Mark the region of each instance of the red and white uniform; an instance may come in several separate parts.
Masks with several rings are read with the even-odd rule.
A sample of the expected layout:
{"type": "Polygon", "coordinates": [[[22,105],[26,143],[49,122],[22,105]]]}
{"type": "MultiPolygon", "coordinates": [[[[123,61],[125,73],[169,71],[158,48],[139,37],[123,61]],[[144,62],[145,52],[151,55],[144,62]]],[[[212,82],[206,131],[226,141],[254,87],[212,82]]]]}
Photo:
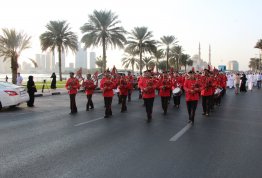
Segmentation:
{"type": "Polygon", "coordinates": [[[127,79],[123,78],[118,82],[118,87],[120,95],[124,95],[127,96],[128,95],[128,91],[130,88],[130,83],[127,79]]]}
{"type": "Polygon", "coordinates": [[[151,78],[147,77],[141,77],[139,81],[139,87],[142,91],[142,97],[145,98],[154,98],[155,96],[155,89],[157,88],[157,84],[154,79],[150,77],[151,78]]]}
{"type": "Polygon", "coordinates": [[[93,80],[91,79],[86,79],[83,83],[82,85],[85,89],[86,96],[87,95],[93,94],[95,89],[97,85],[95,85],[93,80]]]}
{"type": "Polygon", "coordinates": [[[100,83],[100,88],[103,92],[103,96],[106,97],[113,97],[114,95],[113,89],[115,88],[115,84],[113,80],[110,78],[106,78],[106,77],[102,79],[100,83]]]}
{"type": "Polygon", "coordinates": [[[206,76],[202,76],[201,81],[201,96],[210,96],[214,94],[214,90],[213,81],[212,77],[206,76]]]}
{"type": "Polygon", "coordinates": [[[169,97],[170,95],[170,94],[172,87],[172,83],[170,79],[166,78],[167,79],[163,78],[161,79],[160,79],[158,87],[159,89],[159,96],[164,97],[169,97]]]}
{"type": "Polygon", "coordinates": [[[186,79],[184,83],[184,88],[186,95],[186,101],[195,101],[199,100],[199,95],[200,85],[199,80],[193,79],[186,79]]]}
{"type": "Polygon", "coordinates": [[[69,94],[76,94],[78,90],[80,87],[80,85],[78,79],[74,78],[69,78],[67,81],[65,86],[68,91],[69,94]]]}

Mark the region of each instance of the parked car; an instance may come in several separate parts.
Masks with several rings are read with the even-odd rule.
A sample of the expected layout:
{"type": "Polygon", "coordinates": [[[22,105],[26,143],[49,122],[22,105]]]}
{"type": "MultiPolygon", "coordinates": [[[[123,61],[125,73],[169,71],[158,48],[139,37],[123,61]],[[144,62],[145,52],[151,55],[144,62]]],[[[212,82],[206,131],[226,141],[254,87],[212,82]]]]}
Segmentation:
{"type": "Polygon", "coordinates": [[[1,82],[0,80],[0,110],[4,107],[10,107],[8,106],[14,107],[19,105],[20,104],[29,100],[29,96],[27,92],[25,87],[21,86],[19,86],[6,82],[1,82]]]}

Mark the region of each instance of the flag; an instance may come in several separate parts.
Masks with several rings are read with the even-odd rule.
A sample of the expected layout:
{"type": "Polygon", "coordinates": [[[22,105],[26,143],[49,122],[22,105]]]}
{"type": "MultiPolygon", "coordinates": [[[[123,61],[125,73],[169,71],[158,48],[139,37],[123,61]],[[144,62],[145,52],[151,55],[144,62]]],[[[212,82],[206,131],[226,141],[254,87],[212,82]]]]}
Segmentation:
{"type": "Polygon", "coordinates": [[[96,81],[98,76],[98,71],[96,71],[93,75],[93,77],[96,81]]]}

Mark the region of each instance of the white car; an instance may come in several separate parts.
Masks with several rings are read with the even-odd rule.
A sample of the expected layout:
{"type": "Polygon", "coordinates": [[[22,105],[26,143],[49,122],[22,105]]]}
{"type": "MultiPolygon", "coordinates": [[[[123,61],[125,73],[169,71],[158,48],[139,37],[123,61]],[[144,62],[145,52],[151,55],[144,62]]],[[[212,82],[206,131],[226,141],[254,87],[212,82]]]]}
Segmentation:
{"type": "Polygon", "coordinates": [[[12,106],[13,107],[18,105],[29,100],[29,96],[27,92],[25,87],[21,86],[19,86],[6,82],[1,82],[0,80],[0,110],[4,107],[12,106]]]}

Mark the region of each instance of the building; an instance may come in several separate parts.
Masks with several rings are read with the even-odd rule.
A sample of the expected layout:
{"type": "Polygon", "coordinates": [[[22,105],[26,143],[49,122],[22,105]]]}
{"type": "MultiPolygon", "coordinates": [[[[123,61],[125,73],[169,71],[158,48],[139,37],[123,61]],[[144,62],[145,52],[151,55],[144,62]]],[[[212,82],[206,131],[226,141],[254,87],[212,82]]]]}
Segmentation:
{"type": "Polygon", "coordinates": [[[236,60],[233,60],[229,61],[227,66],[227,70],[235,71],[239,71],[239,64],[236,60]]]}
{"type": "Polygon", "coordinates": [[[87,67],[87,53],[86,49],[82,48],[81,47],[80,42],[78,46],[79,49],[77,53],[76,52],[75,62],[75,66],[76,68],[80,68],[81,67],[86,69],[87,67]]]}
{"type": "Polygon", "coordinates": [[[89,65],[89,69],[93,69],[96,68],[96,53],[94,52],[90,52],[89,65]]]}
{"type": "Polygon", "coordinates": [[[225,72],[227,70],[226,65],[219,65],[218,68],[219,71],[225,72]]]}

